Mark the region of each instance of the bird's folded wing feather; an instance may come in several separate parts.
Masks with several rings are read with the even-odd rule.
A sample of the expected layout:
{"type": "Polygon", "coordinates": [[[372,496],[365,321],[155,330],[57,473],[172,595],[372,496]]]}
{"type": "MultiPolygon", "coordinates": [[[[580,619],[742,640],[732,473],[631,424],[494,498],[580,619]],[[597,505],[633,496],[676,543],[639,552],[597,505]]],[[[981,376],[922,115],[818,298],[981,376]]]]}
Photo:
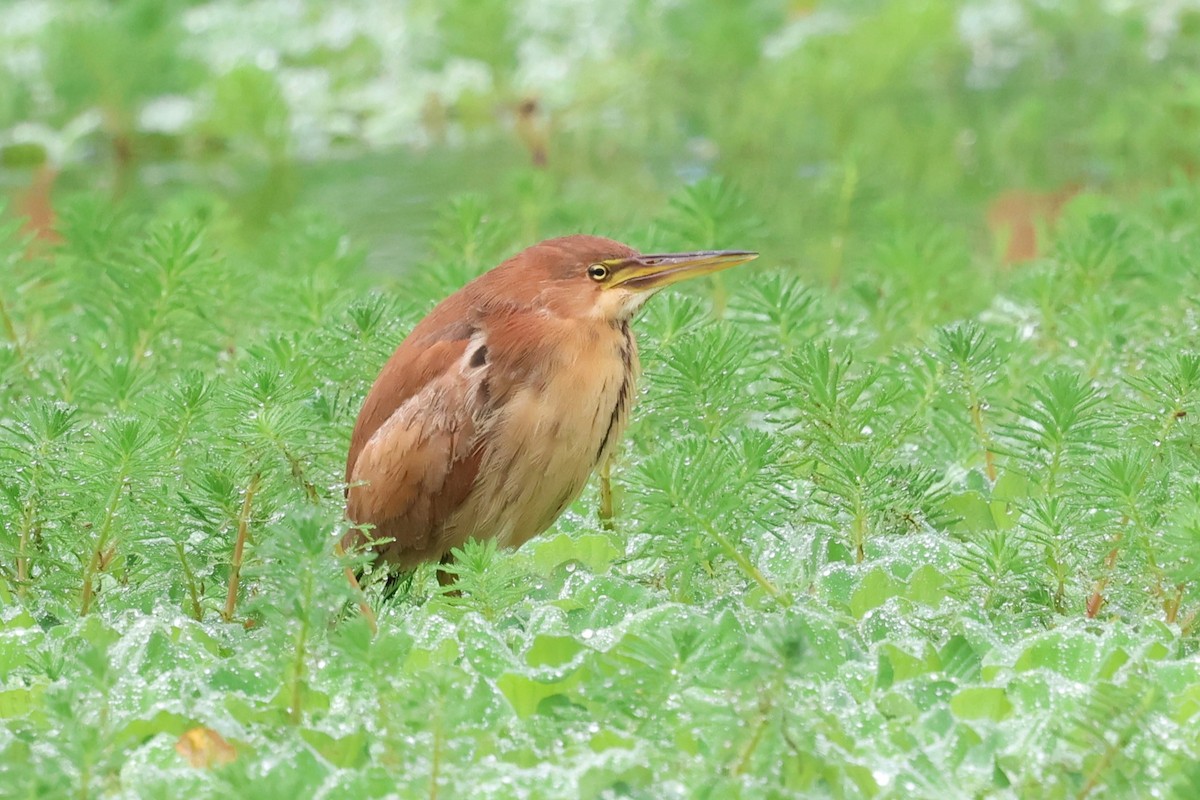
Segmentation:
{"type": "Polygon", "coordinates": [[[439,547],[435,539],[446,518],[467,498],[478,471],[482,454],[476,426],[479,393],[473,385],[483,378],[468,363],[471,338],[436,341],[423,348],[400,348],[386,366],[371,391],[353,435],[347,466],[347,514],[352,521],[374,525],[372,537],[393,539],[380,547],[381,554],[390,561],[406,562],[424,559],[439,547]]]}

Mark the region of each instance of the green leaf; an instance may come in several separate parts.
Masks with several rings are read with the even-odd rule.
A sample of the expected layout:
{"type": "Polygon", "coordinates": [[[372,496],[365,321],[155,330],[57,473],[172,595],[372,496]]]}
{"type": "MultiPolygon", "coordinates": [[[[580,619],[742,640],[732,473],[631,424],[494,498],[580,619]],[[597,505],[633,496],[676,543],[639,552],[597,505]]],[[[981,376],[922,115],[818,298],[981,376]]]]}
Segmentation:
{"type": "Polygon", "coordinates": [[[589,745],[593,751],[600,752],[615,748],[630,750],[635,748],[638,742],[636,738],[607,729],[603,729],[589,739],[589,745]]]}
{"type": "Polygon", "coordinates": [[[933,607],[938,606],[947,596],[946,588],[950,583],[950,579],[936,568],[928,564],[918,568],[910,578],[904,595],[909,599],[933,607]]]}
{"type": "Polygon", "coordinates": [[[965,637],[961,635],[954,635],[942,647],[939,653],[943,671],[949,676],[962,681],[966,681],[978,679],[980,675],[981,658],[965,637]]]}
{"type": "Polygon", "coordinates": [[[1030,496],[1036,485],[1025,475],[1014,471],[1006,470],[1000,473],[991,491],[992,498],[996,500],[1002,500],[1007,502],[1023,500],[1030,496]]]}
{"type": "Polygon", "coordinates": [[[921,709],[908,697],[898,691],[889,691],[876,703],[880,712],[890,718],[914,719],[920,715],[921,709]]]}
{"type": "Polygon", "coordinates": [[[903,594],[904,588],[900,582],[884,570],[877,568],[868,573],[862,580],[852,596],[850,603],[851,614],[860,619],[868,612],[882,605],[889,599],[903,594]]]}
{"type": "Polygon", "coordinates": [[[176,738],[195,725],[195,721],[184,715],[163,710],[146,719],[133,719],[113,735],[113,745],[122,748],[133,746],[160,734],[164,734],[176,738]]]}
{"type": "Polygon", "coordinates": [[[880,648],[881,659],[886,659],[890,667],[890,674],[895,682],[905,681],[940,669],[941,665],[935,653],[931,650],[923,657],[915,656],[888,642],[880,648]]]}
{"type": "Polygon", "coordinates": [[[987,719],[998,721],[1007,717],[1013,712],[1013,707],[1004,689],[997,687],[969,687],[956,692],[949,703],[952,711],[959,719],[970,720],[987,719]]]}
{"type": "Polygon", "coordinates": [[[818,578],[818,584],[820,588],[822,597],[830,604],[840,607],[850,607],[856,586],[853,575],[846,566],[835,563],[818,578]]]}
{"type": "Polygon", "coordinates": [[[600,534],[590,533],[573,537],[564,532],[539,543],[533,551],[533,563],[539,573],[546,574],[559,565],[571,561],[577,561],[594,573],[600,573],[606,570],[609,566],[621,553],[608,537],[600,534]]]}
{"type": "Polygon", "coordinates": [[[555,667],[569,662],[585,648],[573,637],[563,636],[537,635],[525,655],[526,663],[533,667],[541,667],[546,666],[555,667]]]}
{"type": "Polygon", "coordinates": [[[342,737],[336,738],[322,731],[304,727],[300,732],[301,737],[334,766],[343,769],[356,769],[364,765],[369,760],[369,738],[366,731],[360,730],[342,737]]]}
{"type": "Polygon", "coordinates": [[[1074,632],[1056,631],[1045,635],[1039,640],[1025,649],[1014,664],[1014,669],[1018,671],[1037,669],[1047,669],[1072,679],[1082,681],[1089,681],[1097,672],[1097,650],[1094,640],[1086,634],[1074,632]]]}
{"type": "Polygon", "coordinates": [[[1189,687],[1182,692],[1176,695],[1172,705],[1174,709],[1171,716],[1174,721],[1179,724],[1184,724],[1200,713],[1200,683],[1189,687]]]}
{"type": "Polygon", "coordinates": [[[405,670],[409,672],[415,672],[439,665],[453,664],[460,656],[460,646],[456,640],[449,638],[442,638],[431,648],[413,647],[404,663],[405,670]]]}
{"type": "Polygon", "coordinates": [[[500,676],[495,683],[519,717],[526,718],[537,713],[542,702],[556,696],[566,697],[573,688],[578,685],[581,680],[577,671],[558,681],[543,682],[522,674],[510,672],[500,676]]]}
{"type": "Polygon", "coordinates": [[[1107,655],[1097,671],[1096,677],[1103,680],[1111,680],[1120,668],[1130,660],[1129,654],[1122,648],[1117,648],[1107,655]]]}
{"type": "Polygon", "coordinates": [[[34,684],[28,687],[0,690],[0,718],[15,718],[24,716],[37,706],[39,700],[46,687],[42,684],[34,684]]]}
{"type": "Polygon", "coordinates": [[[959,527],[968,531],[991,530],[996,529],[997,525],[993,512],[993,505],[978,492],[969,491],[947,497],[945,505],[948,510],[960,519],[959,527]]]}

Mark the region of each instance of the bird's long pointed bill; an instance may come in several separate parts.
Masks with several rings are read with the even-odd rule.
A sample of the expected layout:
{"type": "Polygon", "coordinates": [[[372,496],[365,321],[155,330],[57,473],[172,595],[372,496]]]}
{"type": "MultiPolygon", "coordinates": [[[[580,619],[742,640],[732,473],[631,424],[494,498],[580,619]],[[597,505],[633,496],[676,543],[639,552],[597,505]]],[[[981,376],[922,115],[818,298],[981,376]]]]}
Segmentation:
{"type": "Polygon", "coordinates": [[[641,255],[625,261],[617,270],[613,285],[640,291],[654,290],[690,278],[711,274],[757,258],[758,253],[751,251],[701,251],[686,253],[641,255]]]}

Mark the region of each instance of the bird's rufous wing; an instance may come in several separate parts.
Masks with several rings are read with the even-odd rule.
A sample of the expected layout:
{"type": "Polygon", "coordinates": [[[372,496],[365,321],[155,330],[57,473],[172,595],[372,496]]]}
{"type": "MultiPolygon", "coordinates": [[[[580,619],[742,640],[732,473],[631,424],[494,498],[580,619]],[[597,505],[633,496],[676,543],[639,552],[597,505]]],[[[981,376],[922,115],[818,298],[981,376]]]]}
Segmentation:
{"type": "MultiPolygon", "coordinates": [[[[406,341],[387,363],[366,399],[353,435],[347,465],[347,515],[352,522],[372,524],[371,539],[392,539],[378,546],[381,557],[406,567],[442,555],[437,535],[446,518],[465,500],[475,481],[483,453],[476,425],[488,394],[479,390],[484,375],[472,362],[482,344],[471,337],[472,331],[462,330],[462,335],[433,341],[406,341]]],[[[363,544],[364,538],[360,531],[351,529],[344,542],[348,547],[363,544]]]]}

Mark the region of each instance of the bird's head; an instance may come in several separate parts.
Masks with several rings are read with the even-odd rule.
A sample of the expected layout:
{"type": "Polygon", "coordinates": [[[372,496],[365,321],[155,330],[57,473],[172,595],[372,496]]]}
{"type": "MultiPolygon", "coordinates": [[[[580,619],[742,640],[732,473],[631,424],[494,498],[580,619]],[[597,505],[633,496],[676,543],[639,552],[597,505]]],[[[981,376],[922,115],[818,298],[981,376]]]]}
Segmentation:
{"type": "Polygon", "coordinates": [[[527,249],[506,262],[494,272],[503,275],[507,286],[522,295],[519,300],[542,307],[559,316],[620,321],[632,317],[649,296],[661,288],[688,278],[710,274],[754,259],[759,254],[749,251],[703,251],[662,254],[643,254],[624,244],[598,236],[574,235],[544,241],[527,249]]]}

